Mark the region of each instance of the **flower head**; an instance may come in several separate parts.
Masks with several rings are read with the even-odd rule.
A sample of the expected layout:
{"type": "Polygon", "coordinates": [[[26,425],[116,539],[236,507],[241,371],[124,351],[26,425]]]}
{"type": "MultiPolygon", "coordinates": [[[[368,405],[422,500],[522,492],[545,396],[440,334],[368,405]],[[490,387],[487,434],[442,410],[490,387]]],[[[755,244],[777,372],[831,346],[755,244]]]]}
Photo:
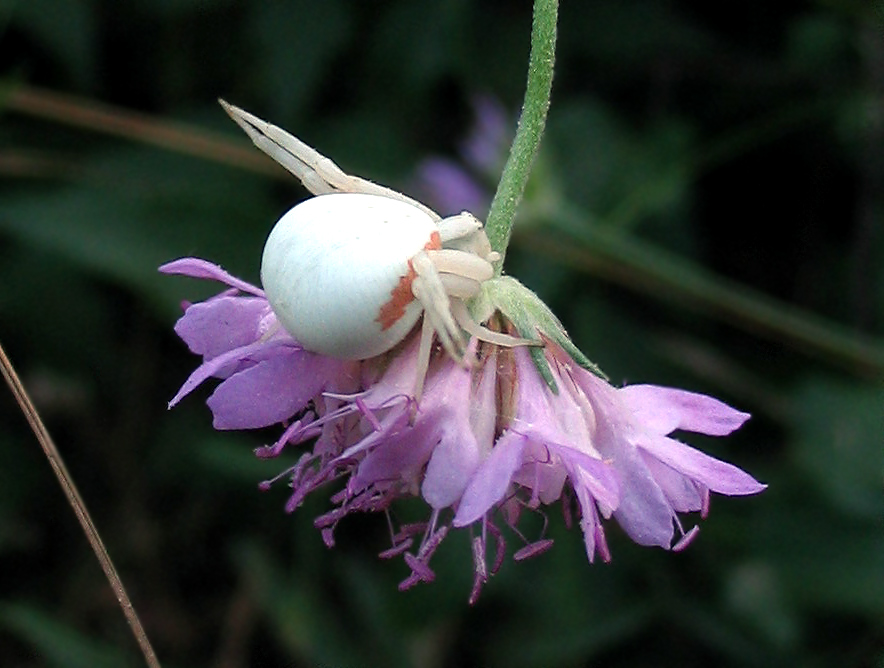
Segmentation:
{"type": "MultiPolygon", "coordinates": [[[[259,486],[264,490],[285,479],[291,489],[285,510],[292,513],[312,491],[329,489],[331,509],[313,521],[328,546],[333,546],[336,525],[353,512],[386,512],[399,498],[420,496],[428,506],[426,521],[391,528],[390,545],[380,557],[402,556],[411,571],[399,588],[434,580],[431,557],[451,529],[467,529],[472,538],[475,601],[488,577],[499,569],[506,552],[505,529],[523,544],[512,555],[517,561],[541,553],[553,544],[543,531],[529,538],[520,532],[520,516],[560,502],[566,517],[578,516],[588,557],[610,560],[603,521],[614,519],[636,543],[682,550],[698,532],[681,526],[681,513],[708,512],[710,491],[730,495],[756,494],[766,487],[734,466],[708,456],[672,438],[676,430],[723,437],[741,426],[749,416],[709,396],[649,384],[614,388],[570,340],[558,320],[535,294],[499,271],[508,233],[495,235],[501,248],[494,248],[482,224],[467,211],[447,218],[405,195],[343,172],[331,161],[285,131],[229,104],[221,104],[257,145],[295,175],[317,198],[294,208],[278,222],[265,247],[261,276],[268,294],[201,259],[185,258],[161,266],[162,272],[218,281],[228,288],[207,301],[187,305],[175,331],[203,361],[170,402],[170,407],[211,377],[221,380],[207,401],[217,429],[253,429],[279,425],[280,437],[255,451],[263,459],[294,451],[294,465],[259,486]]],[[[477,102],[478,125],[464,152],[476,170],[492,170],[504,132],[504,114],[487,100],[477,102]]],[[[527,167],[531,144],[521,143],[520,160],[506,162],[527,167]]],[[[447,190],[470,194],[471,183],[466,176],[447,190]]],[[[513,220],[497,214],[498,232],[508,230],[513,220]]],[[[534,105],[532,114],[544,116],[546,104],[534,105]]],[[[437,170],[441,182],[458,172],[437,170]]]]}
{"type": "Polygon", "coordinates": [[[544,348],[504,347],[472,339],[469,348],[470,365],[459,364],[442,350],[433,350],[419,401],[415,395],[415,377],[421,368],[419,328],[388,353],[360,361],[339,360],[309,352],[281,328],[262,291],[205,261],[189,258],[165,264],[160,271],[219,281],[229,288],[207,301],[188,305],[175,330],[202,361],[170,403],[170,407],[211,376],[221,380],[208,401],[216,429],[250,429],[279,424],[280,438],[256,451],[258,457],[274,457],[298,447],[296,464],[262,487],[286,480],[292,489],[285,510],[293,512],[310,492],[329,488],[332,508],[314,521],[327,545],[333,546],[335,525],[352,512],[386,511],[400,497],[421,496],[428,506],[426,522],[394,527],[383,558],[402,555],[411,572],[400,584],[402,589],[434,579],[430,558],[450,529],[467,529],[472,536],[475,582],[471,600],[475,600],[486,579],[500,567],[505,551],[505,527],[523,544],[513,557],[524,559],[548,549],[552,542],[543,535],[528,539],[519,531],[520,515],[560,501],[566,513],[576,510],[589,559],[610,560],[603,521],[612,517],[636,543],[680,550],[696,535],[697,528],[684,530],[679,514],[708,511],[709,492],[742,496],[759,492],[765,487],[739,468],[713,458],[670,437],[676,430],[723,437],[741,426],[749,416],[705,395],[651,385],[613,386],[576,359],[556,321],[539,307],[537,297],[511,280],[496,303],[498,328],[543,336],[544,348]],[[494,542],[496,557],[488,564],[489,542],[494,542]]]}

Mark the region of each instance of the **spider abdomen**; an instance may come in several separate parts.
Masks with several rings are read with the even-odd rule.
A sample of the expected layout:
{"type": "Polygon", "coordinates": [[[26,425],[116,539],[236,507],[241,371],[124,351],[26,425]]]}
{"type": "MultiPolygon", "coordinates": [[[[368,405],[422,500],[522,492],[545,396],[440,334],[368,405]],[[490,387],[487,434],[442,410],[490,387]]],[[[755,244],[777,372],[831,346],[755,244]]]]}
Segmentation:
{"type": "Polygon", "coordinates": [[[293,207],[279,221],[269,235],[262,258],[261,277],[268,300],[282,326],[307,350],[342,359],[366,359],[385,352],[402,340],[418,321],[423,308],[410,289],[415,274],[410,260],[421,251],[441,248],[436,224],[430,216],[410,204],[378,195],[339,193],[314,197],[293,207]]]}

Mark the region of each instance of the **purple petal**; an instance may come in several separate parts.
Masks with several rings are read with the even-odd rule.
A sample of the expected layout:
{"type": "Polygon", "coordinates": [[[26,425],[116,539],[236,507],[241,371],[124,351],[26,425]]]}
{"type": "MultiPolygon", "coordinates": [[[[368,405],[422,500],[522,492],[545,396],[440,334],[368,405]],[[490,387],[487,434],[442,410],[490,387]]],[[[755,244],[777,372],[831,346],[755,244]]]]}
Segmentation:
{"type": "Polygon", "coordinates": [[[483,455],[487,455],[493,446],[497,416],[495,405],[497,388],[497,361],[496,354],[492,353],[482,370],[482,376],[469,401],[470,408],[469,419],[470,426],[483,455]]]}
{"type": "Polygon", "coordinates": [[[454,504],[461,496],[480,460],[479,448],[475,438],[467,426],[466,431],[448,428],[444,429],[441,441],[434,449],[426,470],[422,487],[422,496],[433,509],[440,509],[454,504]]]}
{"type": "Polygon", "coordinates": [[[585,487],[596,500],[602,504],[607,515],[619,505],[620,487],[615,469],[610,464],[581,452],[568,447],[549,443],[548,447],[564,461],[572,478],[572,484],[576,489],[579,485],[585,487]]]}
{"type": "Polygon", "coordinates": [[[695,512],[703,509],[708,493],[706,488],[687,476],[660,461],[645,451],[641,450],[642,459],[656,482],[673,508],[677,512],[695,512]]]}
{"type": "Polygon", "coordinates": [[[661,489],[631,441],[636,434],[632,413],[620,399],[620,393],[602,379],[580,368],[574,368],[571,375],[585,394],[595,416],[594,444],[604,459],[610,461],[618,473],[620,485],[620,502],[613,514],[614,518],[634,541],[642,545],[655,545],[669,549],[672,540],[674,512],[661,489]]]}
{"type": "Polygon", "coordinates": [[[426,471],[422,488],[422,496],[435,510],[456,504],[480,462],[492,448],[496,413],[494,409],[496,372],[491,360],[486,365],[478,388],[471,394],[472,379],[470,371],[452,363],[444,378],[445,382],[428,388],[421,407],[427,418],[439,420],[441,425],[440,441],[434,450],[426,471]]]}
{"type": "Polygon", "coordinates": [[[512,430],[520,433],[531,440],[544,444],[554,444],[575,452],[597,454],[592,442],[589,431],[589,422],[595,420],[591,406],[582,407],[566,388],[553,367],[553,372],[560,389],[559,395],[552,395],[534,367],[527,350],[521,348],[514,351],[519,382],[518,389],[518,403],[515,416],[512,421],[512,430]]]}
{"type": "Polygon", "coordinates": [[[233,276],[224,270],[219,265],[197,258],[182,258],[162,265],[157,269],[162,273],[173,275],[182,275],[194,278],[213,280],[229,285],[240,290],[264,298],[264,292],[255,286],[233,276]]]}
{"type": "Polygon", "coordinates": [[[203,363],[191,374],[167,406],[171,408],[203,382],[209,378],[219,373],[230,365],[247,360],[253,355],[261,354],[264,358],[273,352],[275,348],[292,347],[291,343],[282,341],[278,342],[271,342],[257,341],[257,342],[229,351],[203,363]]]}
{"type": "Polygon", "coordinates": [[[604,532],[595,504],[585,488],[581,487],[576,490],[581,510],[580,526],[584,536],[585,548],[589,562],[593,564],[596,553],[600,554],[603,560],[607,562],[611,559],[604,532]]]}
{"type": "Polygon", "coordinates": [[[452,524],[457,527],[465,526],[481,518],[492,506],[503,498],[506,494],[514,473],[522,463],[522,455],[526,440],[523,436],[511,431],[505,433],[500,437],[487,458],[477,469],[464,492],[456,514],[452,524]]]}
{"type": "MultiPolygon", "coordinates": [[[[351,477],[349,484],[354,491],[359,491],[374,483],[405,481],[409,484],[419,480],[421,471],[425,465],[438,441],[437,424],[422,422],[381,439],[377,439],[378,443],[365,457],[359,465],[357,470],[351,477]]],[[[372,438],[379,432],[374,432],[366,438],[372,438]]]]}
{"type": "Polygon", "coordinates": [[[214,416],[213,426],[220,430],[259,428],[284,421],[303,409],[309,401],[322,391],[342,364],[336,360],[298,350],[289,349],[284,353],[263,361],[233,375],[218,386],[207,402],[214,416]]]}
{"type": "Polygon", "coordinates": [[[599,447],[604,457],[609,457],[618,474],[620,486],[619,504],[613,514],[614,518],[634,541],[642,545],[653,545],[668,548],[672,541],[674,513],[664,494],[640,456],[635,447],[623,442],[616,433],[609,433],[599,440],[599,447]]]}
{"type": "Polygon", "coordinates": [[[551,504],[555,502],[561,497],[565,482],[568,480],[568,472],[560,461],[551,459],[548,453],[548,448],[535,443],[528,443],[529,451],[522,452],[524,465],[517,470],[513,476],[512,482],[523,486],[532,491],[531,503],[536,500],[544,504],[551,504]],[[545,456],[536,454],[535,449],[547,452],[545,456]]]}
{"type": "Polygon", "coordinates": [[[338,460],[352,459],[363,452],[367,451],[376,446],[380,446],[404,430],[409,423],[411,416],[409,404],[398,404],[387,411],[380,423],[380,429],[374,430],[348,447],[339,455],[338,460]]]}
{"type": "Polygon", "coordinates": [[[699,482],[715,492],[728,495],[749,495],[763,491],[766,487],[738,467],[714,458],[671,438],[662,436],[640,441],[638,445],[665,464],[699,482]]]}
{"type": "MultiPolygon", "coordinates": [[[[380,378],[372,383],[362,400],[367,407],[375,409],[397,403],[404,398],[413,395],[417,378],[417,356],[420,336],[412,336],[410,341],[402,351],[391,360],[389,365],[380,378]]],[[[425,389],[429,391],[429,386],[425,389]]]]}
{"type": "Polygon", "coordinates": [[[266,299],[251,297],[237,297],[227,296],[191,305],[175,325],[175,331],[185,342],[191,351],[210,359],[230,350],[244,346],[257,340],[260,321],[270,313],[270,306],[266,299]]]}
{"type": "Polygon", "coordinates": [[[638,470],[631,470],[629,475],[621,478],[622,491],[619,505],[613,516],[632,540],[641,545],[662,547],[667,550],[672,543],[674,513],[663,494],[650,475],[646,476],[641,475],[638,470]]]}
{"type": "MultiPolygon", "coordinates": [[[[433,458],[424,479],[423,496],[437,508],[453,504],[479,460],[479,449],[469,423],[471,379],[471,373],[446,357],[432,369],[413,426],[404,430],[400,436],[380,443],[360,465],[356,479],[360,485],[366,485],[376,480],[396,480],[416,477],[420,469],[433,458]]],[[[395,360],[382,379],[364,399],[366,406],[385,397],[393,398],[404,391],[399,386],[403,382],[410,388],[414,387],[416,350],[413,344],[414,355],[409,354],[405,363],[395,360]],[[378,389],[385,384],[387,389],[378,389]]]]}
{"type": "Polygon", "coordinates": [[[678,429],[715,436],[721,436],[729,434],[743,425],[750,415],[739,411],[716,399],[708,396],[683,390],[652,385],[629,385],[617,391],[619,395],[640,422],[650,431],[664,436],[678,429]]]}

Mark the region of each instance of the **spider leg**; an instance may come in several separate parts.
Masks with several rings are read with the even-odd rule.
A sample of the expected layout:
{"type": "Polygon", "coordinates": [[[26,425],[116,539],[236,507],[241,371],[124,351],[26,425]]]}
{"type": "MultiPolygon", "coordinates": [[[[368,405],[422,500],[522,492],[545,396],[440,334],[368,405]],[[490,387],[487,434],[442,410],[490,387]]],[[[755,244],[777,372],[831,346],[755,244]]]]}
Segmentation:
{"type": "Polygon", "coordinates": [[[415,382],[414,395],[415,401],[419,403],[421,398],[425,380],[427,375],[434,333],[433,327],[429,318],[424,317],[422,322],[415,382]]]}
{"type": "Polygon", "coordinates": [[[374,194],[405,202],[422,210],[436,220],[440,219],[439,215],[420,203],[396,191],[356,176],[348,175],[331,160],[284,130],[222,100],[218,100],[227,113],[252,140],[255,145],[299,179],[306,189],[315,195],[319,195],[338,192],[346,193],[374,194]]]}
{"type": "Polygon", "coordinates": [[[459,250],[444,248],[440,250],[431,250],[426,252],[440,274],[451,274],[463,276],[481,283],[493,278],[493,266],[483,258],[474,254],[459,250]]]}
{"type": "Polygon", "coordinates": [[[255,145],[298,178],[309,191],[316,195],[325,194],[338,191],[348,177],[333,162],[285,131],[223,100],[218,101],[231,118],[252,140],[255,145]]]}
{"type": "Polygon", "coordinates": [[[476,296],[481,290],[481,284],[476,280],[461,275],[445,273],[440,273],[440,278],[446,293],[451,298],[470,299],[476,296]]]}
{"type": "Polygon", "coordinates": [[[412,292],[424,307],[424,318],[429,320],[446,352],[454,359],[464,364],[464,357],[465,345],[461,331],[454,319],[451,312],[451,304],[439,274],[426,252],[420,252],[412,259],[411,263],[417,276],[412,283],[412,292]]]}
{"type": "Polygon", "coordinates": [[[462,299],[454,298],[451,302],[451,310],[454,320],[471,336],[488,343],[504,347],[531,346],[543,346],[542,342],[538,340],[533,340],[512,336],[504,333],[491,330],[474,321],[462,299]]]}

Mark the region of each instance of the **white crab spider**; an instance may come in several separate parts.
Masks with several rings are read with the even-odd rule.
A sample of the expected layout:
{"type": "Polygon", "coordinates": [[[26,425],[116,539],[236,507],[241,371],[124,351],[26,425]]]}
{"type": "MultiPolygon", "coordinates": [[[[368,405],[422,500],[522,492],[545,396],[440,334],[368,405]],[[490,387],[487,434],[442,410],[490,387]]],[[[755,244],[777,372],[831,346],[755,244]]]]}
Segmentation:
{"type": "Polygon", "coordinates": [[[280,219],[268,237],[262,258],[261,277],[268,300],[281,325],[307,350],[342,359],[365,360],[388,351],[404,339],[424,313],[419,358],[418,396],[430,353],[434,331],[449,356],[467,365],[463,330],[480,339],[505,346],[534,343],[484,328],[472,319],[463,301],[479,294],[482,283],[494,277],[492,263],[500,257],[491,248],[480,222],[468,212],[442,219],[430,209],[400,193],[343,172],[333,162],[288,133],[240,109],[221,101],[228,114],[247,132],[257,146],[295,175],[316,196],[295,206],[280,219]]]}

